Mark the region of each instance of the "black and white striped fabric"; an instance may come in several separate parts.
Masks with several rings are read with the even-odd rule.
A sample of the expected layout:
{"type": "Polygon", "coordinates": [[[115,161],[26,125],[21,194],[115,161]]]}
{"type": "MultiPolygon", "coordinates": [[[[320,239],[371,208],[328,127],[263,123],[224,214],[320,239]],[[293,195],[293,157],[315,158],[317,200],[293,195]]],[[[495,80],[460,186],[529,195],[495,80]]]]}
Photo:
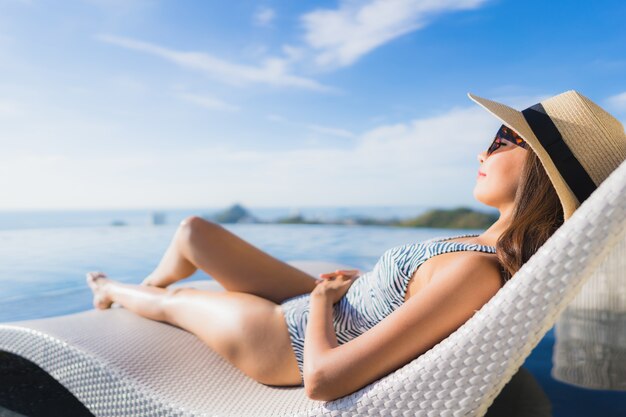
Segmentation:
{"type": "MultiPolygon", "coordinates": [[[[385,251],[371,271],[365,272],[353,283],[345,295],[333,307],[333,320],[338,343],[343,344],[367,331],[403,304],[409,280],[417,268],[429,258],[443,253],[472,250],[495,253],[497,249],[493,246],[447,241],[458,238],[479,236],[476,233],[441,238],[441,236],[420,242],[396,246],[385,251]]],[[[289,331],[293,349],[296,355],[301,377],[303,374],[303,357],[305,330],[308,319],[310,294],[306,293],[284,300],[281,305],[289,331]]]]}

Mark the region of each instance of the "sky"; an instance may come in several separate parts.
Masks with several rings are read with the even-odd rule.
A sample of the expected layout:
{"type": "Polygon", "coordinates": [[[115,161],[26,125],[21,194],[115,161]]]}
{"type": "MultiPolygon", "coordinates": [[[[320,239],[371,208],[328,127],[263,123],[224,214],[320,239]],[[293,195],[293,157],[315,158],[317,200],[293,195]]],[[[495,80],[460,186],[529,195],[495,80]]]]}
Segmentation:
{"type": "Polygon", "coordinates": [[[197,1],[119,0],[0,0],[0,210],[69,209],[113,209],[221,207],[236,203],[252,207],[345,206],[380,206],[485,207],[473,197],[480,152],[487,148],[501,122],[467,97],[468,92],[521,109],[573,88],[593,100],[624,123],[626,119],[626,1],[467,0],[197,1]]]}

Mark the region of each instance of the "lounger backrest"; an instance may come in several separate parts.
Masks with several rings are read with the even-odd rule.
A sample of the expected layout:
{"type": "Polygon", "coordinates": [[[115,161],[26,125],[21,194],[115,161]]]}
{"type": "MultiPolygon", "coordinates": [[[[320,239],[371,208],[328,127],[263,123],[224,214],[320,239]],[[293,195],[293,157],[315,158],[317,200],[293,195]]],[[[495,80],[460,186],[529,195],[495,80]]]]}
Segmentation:
{"type": "Polygon", "coordinates": [[[518,370],[532,350],[554,324],[567,305],[578,293],[581,287],[602,264],[621,262],[626,234],[626,161],[620,165],[523,266],[484,307],[455,332],[421,356],[379,381],[335,402],[331,407],[344,408],[380,407],[383,414],[390,412],[389,405],[398,410],[416,410],[416,415],[482,416],[505,385],[518,370]]]}

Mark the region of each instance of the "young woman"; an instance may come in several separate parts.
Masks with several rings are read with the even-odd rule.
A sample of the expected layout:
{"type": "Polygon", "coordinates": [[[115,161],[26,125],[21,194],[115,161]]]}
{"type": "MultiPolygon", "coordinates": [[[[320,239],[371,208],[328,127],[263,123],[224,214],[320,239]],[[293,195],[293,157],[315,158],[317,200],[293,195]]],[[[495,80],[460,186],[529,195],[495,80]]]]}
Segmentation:
{"type": "Polygon", "coordinates": [[[570,90],[521,111],[470,94],[468,96],[504,122],[487,150],[478,154],[479,169],[473,193],[477,200],[500,211],[499,219],[481,234],[431,240],[391,248],[382,255],[372,271],[342,270],[321,274],[318,279],[263,252],[217,224],[193,215],[182,221],[157,268],[139,285],[119,283],[100,272],[88,272],[87,281],[94,293],[94,307],[105,310],[114,302],[142,316],[175,325],[192,333],[250,377],[264,384],[286,386],[303,384],[309,398],[329,401],[345,396],[405,365],[450,335],[485,305],[611,172],[626,158],[626,135],[621,123],[579,92],[570,90]],[[168,285],[193,274],[199,268],[219,282],[227,291],[217,292],[188,288],[166,289],[168,285]]]}

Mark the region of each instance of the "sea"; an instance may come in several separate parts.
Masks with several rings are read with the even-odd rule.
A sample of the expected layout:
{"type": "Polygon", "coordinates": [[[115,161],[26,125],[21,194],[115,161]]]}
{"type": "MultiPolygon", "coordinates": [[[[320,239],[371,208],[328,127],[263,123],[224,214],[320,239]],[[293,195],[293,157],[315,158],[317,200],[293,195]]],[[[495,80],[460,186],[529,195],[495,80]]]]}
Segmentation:
{"type": "MultiPolygon", "coordinates": [[[[138,284],[157,266],[181,221],[191,215],[210,216],[221,209],[188,208],[184,209],[82,210],[0,211],[0,323],[58,316],[92,309],[92,293],[84,281],[87,271],[103,271],[112,278],[121,282],[138,284]]],[[[373,225],[340,224],[224,223],[224,227],[271,255],[285,261],[312,260],[336,262],[367,271],[371,270],[383,252],[391,247],[438,237],[478,234],[484,230],[420,228],[409,228],[373,225]]],[[[553,326],[527,358],[518,372],[503,390],[490,409],[492,415],[507,406],[516,412],[503,412],[507,416],[604,417],[626,417],[626,391],[590,389],[562,382],[551,377],[555,330],[553,326]]],[[[303,207],[247,208],[256,218],[268,221],[295,214],[308,218],[329,221],[359,216],[383,219],[414,217],[426,211],[428,206],[377,207],[303,207]]],[[[201,269],[185,280],[212,280],[210,276],[201,269]]]]}

